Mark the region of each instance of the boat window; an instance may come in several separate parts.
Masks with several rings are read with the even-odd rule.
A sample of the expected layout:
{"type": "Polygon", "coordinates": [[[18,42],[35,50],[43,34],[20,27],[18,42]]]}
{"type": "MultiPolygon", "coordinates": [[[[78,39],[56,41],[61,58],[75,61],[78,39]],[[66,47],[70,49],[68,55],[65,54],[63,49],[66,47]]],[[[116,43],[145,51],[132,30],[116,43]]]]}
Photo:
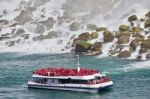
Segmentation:
{"type": "Polygon", "coordinates": [[[95,76],[96,81],[97,80],[100,80],[102,78],[99,76],[95,76]]]}
{"type": "Polygon", "coordinates": [[[54,83],[54,79],[52,79],[51,82],[54,83]]]}
{"type": "Polygon", "coordinates": [[[76,84],[83,84],[87,83],[87,80],[80,80],[68,79],[60,79],[59,82],[63,84],[69,83],[76,84]]]}
{"type": "Polygon", "coordinates": [[[48,80],[45,78],[34,78],[34,80],[33,78],[34,82],[44,84],[46,84],[48,80]]]}

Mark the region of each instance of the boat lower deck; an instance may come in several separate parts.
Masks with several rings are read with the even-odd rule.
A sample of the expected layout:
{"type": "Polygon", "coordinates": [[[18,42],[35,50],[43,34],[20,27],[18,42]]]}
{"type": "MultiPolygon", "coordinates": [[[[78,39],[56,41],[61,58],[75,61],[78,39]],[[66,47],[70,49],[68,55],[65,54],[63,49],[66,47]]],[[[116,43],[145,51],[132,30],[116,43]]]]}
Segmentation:
{"type": "Polygon", "coordinates": [[[49,85],[43,84],[39,84],[32,82],[28,82],[28,87],[31,88],[38,88],[47,89],[58,90],[73,91],[83,92],[96,93],[100,91],[100,89],[106,88],[107,86],[107,88],[113,85],[113,83],[111,82],[106,83],[102,85],[103,84],[91,85],[79,85],[67,84],[63,85],[65,84],[49,85]]]}

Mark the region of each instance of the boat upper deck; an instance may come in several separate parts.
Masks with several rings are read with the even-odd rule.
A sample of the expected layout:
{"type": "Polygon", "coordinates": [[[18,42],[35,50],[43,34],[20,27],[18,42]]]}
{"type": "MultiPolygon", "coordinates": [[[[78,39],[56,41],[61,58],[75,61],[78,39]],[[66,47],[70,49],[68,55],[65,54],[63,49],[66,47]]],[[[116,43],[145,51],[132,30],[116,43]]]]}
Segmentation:
{"type": "Polygon", "coordinates": [[[79,72],[77,72],[77,69],[73,69],[61,68],[42,68],[44,69],[35,70],[37,71],[33,72],[33,74],[43,76],[53,76],[51,77],[60,76],[86,76],[93,75],[99,73],[99,71],[97,70],[92,70],[84,68],[81,68],[79,72]]]}

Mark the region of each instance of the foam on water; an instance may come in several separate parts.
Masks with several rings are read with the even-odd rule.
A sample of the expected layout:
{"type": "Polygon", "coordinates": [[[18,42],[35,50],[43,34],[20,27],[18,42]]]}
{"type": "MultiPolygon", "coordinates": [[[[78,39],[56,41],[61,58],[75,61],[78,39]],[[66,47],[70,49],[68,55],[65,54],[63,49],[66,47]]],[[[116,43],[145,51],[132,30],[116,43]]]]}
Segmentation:
{"type": "Polygon", "coordinates": [[[126,65],[122,68],[117,68],[116,71],[120,71],[129,72],[140,69],[150,69],[150,64],[149,66],[150,62],[150,61],[139,61],[141,62],[137,62],[126,65]]]}

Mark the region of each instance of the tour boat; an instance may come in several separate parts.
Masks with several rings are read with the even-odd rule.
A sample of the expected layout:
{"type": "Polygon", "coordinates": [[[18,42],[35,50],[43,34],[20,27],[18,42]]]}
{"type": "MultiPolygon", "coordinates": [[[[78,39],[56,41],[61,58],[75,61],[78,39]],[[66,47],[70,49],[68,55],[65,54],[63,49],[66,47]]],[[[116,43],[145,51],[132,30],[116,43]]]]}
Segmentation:
{"type": "Polygon", "coordinates": [[[84,68],[80,68],[80,65],[78,60],[77,69],[61,68],[51,68],[49,67],[41,69],[34,71],[32,75],[32,79],[29,81],[28,82],[28,87],[31,88],[39,88],[50,89],[59,90],[76,91],[85,92],[96,93],[100,91],[102,89],[107,88],[113,85],[111,78],[104,76],[98,71],[100,70],[93,70],[84,68]]]}

